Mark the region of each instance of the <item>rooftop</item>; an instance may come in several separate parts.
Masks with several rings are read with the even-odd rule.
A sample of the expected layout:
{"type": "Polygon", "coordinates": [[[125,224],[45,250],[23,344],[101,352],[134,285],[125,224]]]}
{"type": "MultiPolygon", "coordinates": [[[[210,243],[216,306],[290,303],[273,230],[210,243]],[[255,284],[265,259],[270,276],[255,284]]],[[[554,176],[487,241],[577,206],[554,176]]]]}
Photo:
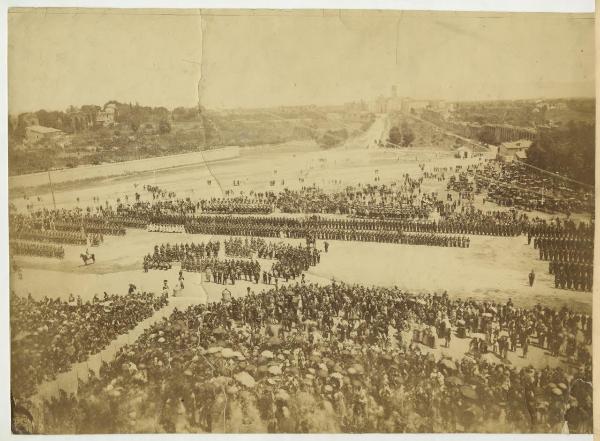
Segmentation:
{"type": "Polygon", "coordinates": [[[510,142],[506,142],[502,143],[502,146],[506,149],[526,149],[530,147],[532,143],[532,141],[523,139],[521,140],[510,142]]]}

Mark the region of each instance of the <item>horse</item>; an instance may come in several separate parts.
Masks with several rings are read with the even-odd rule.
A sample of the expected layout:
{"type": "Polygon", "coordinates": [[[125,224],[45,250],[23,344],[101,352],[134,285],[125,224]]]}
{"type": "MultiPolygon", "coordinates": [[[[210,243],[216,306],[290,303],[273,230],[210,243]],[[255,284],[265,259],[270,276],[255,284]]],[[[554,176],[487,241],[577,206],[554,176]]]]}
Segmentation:
{"type": "Polygon", "coordinates": [[[95,257],[93,253],[91,254],[80,254],[80,256],[86,266],[88,265],[88,260],[91,260],[93,264],[94,262],[95,264],[95,257]]]}

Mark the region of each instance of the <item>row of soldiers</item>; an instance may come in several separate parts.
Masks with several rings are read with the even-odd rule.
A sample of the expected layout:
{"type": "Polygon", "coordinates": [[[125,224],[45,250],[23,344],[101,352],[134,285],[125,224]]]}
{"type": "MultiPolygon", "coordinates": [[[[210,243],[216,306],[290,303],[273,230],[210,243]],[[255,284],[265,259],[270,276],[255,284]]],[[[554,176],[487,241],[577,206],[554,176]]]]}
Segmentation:
{"type": "Polygon", "coordinates": [[[85,233],[78,231],[71,231],[49,230],[35,229],[27,227],[23,227],[16,231],[11,231],[10,234],[11,238],[29,241],[46,242],[75,245],[86,245],[87,239],[85,233]]]}
{"type": "Polygon", "coordinates": [[[469,248],[470,244],[470,239],[465,236],[446,236],[433,234],[405,234],[401,235],[400,242],[401,244],[434,246],[447,247],[452,247],[469,248]]]}
{"type": "Polygon", "coordinates": [[[9,247],[11,255],[24,255],[46,257],[64,259],[64,248],[61,246],[36,242],[30,242],[18,240],[9,240],[9,247]]]}
{"type": "Polygon", "coordinates": [[[584,238],[576,239],[569,239],[562,237],[552,238],[554,237],[534,237],[534,248],[539,250],[539,256],[540,260],[555,260],[571,262],[583,262],[592,263],[594,254],[594,246],[593,239],[584,238]]]}
{"type": "Polygon", "coordinates": [[[546,261],[562,261],[566,262],[589,263],[593,262],[594,253],[593,249],[562,249],[539,247],[539,259],[546,261]]]}
{"type": "Polygon", "coordinates": [[[54,221],[53,226],[56,230],[65,231],[79,231],[82,229],[87,233],[101,234],[106,235],[122,236],[126,234],[125,228],[107,221],[108,222],[89,222],[85,221],[75,223],[64,221],[54,221]]]}
{"type": "Polygon", "coordinates": [[[593,263],[586,263],[555,261],[553,260],[549,262],[549,273],[555,275],[555,287],[563,289],[573,289],[579,291],[592,291],[593,281],[593,263]]]}
{"type": "Polygon", "coordinates": [[[536,220],[528,224],[527,230],[528,238],[535,237],[555,238],[574,239],[593,239],[594,235],[594,222],[581,222],[578,224],[571,220],[557,220],[551,223],[536,220]]]}
{"type": "Polygon", "coordinates": [[[202,200],[200,201],[200,205],[202,212],[211,213],[225,213],[248,214],[268,214],[273,211],[271,204],[266,203],[259,201],[249,201],[242,198],[222,198],[224,199],[202,200]]]}

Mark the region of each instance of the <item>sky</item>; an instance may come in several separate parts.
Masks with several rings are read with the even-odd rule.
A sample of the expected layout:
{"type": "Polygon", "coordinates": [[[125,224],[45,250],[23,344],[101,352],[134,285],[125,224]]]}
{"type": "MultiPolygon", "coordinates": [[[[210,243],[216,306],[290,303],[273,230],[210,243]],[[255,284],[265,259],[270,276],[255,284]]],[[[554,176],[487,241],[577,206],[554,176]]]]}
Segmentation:
{"type": "Polygon", "coordinates": [[[196,105],[198,101],[198,82],[201,77],[200,98],[205,108],[259,107],[312,104],[336,104],[390,94],[391,85],[395,85],[399,95],[422,99],[473,100],[594,96],[594,29],[592,15],[536,14],[445,13],[338,11],[181,11],[118,11],[112,10],[79,12],[50,10],[45,14],[38,11],[12,11],[9,15],[9,112],[14,113],[39,109],[65,109],[68,105],[101,104],[111,99],[170,108],[196,105]]]}

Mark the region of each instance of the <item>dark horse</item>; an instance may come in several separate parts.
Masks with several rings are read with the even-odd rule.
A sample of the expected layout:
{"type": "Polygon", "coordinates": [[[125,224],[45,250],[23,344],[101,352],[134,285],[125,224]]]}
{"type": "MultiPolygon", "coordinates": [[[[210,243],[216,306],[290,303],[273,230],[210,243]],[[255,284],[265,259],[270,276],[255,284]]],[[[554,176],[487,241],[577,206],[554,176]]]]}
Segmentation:
{"type": "Polygon", "coordinates": [[[80,256],[86,266],[88,265],[88,261],[91,260],[93,264],[94,262],[95,264],[95,257],[93,253],[91,254],[80,254],[80,256]]]}

